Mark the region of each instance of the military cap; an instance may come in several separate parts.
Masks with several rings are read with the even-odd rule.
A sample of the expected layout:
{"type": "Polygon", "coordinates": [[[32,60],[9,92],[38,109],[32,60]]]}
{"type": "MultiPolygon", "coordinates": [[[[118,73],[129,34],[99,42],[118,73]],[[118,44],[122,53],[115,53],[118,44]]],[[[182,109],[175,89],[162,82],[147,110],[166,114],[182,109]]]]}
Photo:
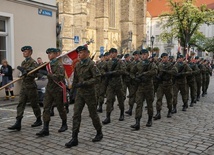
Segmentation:
{"type": "Polygon", "coordinates": [[[55,53],[60,52],[60,50],[56,48],[48,48],[46,51],[47,54],[52,52],[55,53]]]}
{"type": "Polygon", "coordinates": [[[124,57],[125,58],[129,57],[130,55],[129,54],[125,54],[124,57]]]}
{"type": "Polygon", "coordinates": [[[117,58],[121,58],[121,54],[120,56],[118,53],[117,58]]]}
{"type": "Polygon", "coordinates": [[[140,54],[140,52],[136,51],[135,52],[134,50],[133,55],[140,54]]]}
{"type": "Polygon", "coordinates": [[[30,46],[23,46],[21,49],[22,52],[26,50],[31,50],[32,52],[32,47],[30,46]]]}
{"type": "Polygon", "coordinates": [[[151,58],[152,57],[153,59],[156,55],[156,54],[157,53],[152,54],[151,58]]]}
{"type": "Polygon", "coordinates": [[[161,58],[165,56],[169,56],[168,55],[167,53],[162,53],[161,56],[161,58]]]}
{"type": "Polygon", "coordinates": [[[177,56],[177,58],[184,58],[184,56],[180,54],[180,55],[177,56]]]}
{"type": "Polygon", "coordinates": [[[112,47],[109,51],[109,53],[117,53],[117,49],[113,48],[112,47]]]}
{"type": "Polygon", "coordinates": [[[195,56],[195,59],[199,59],[199,56],[195,56]]]}
{"type": "Polygon", "coordinates": [[[142,49],[141,52],[141,54],[146,53],[148,53],[148,50],[144,49],[142,49]]]}
{"type": "Polygon", "coordinates": [[[174,56],[169,56],[169,59],[174,59],[174,56]]]}
{"type": "Polygon", "coordinates": [[[85,46],[78,46],[76,49],[77,53],[81,51],[87,50],[85,51],[89,52],[87,47],[85,46]]]}
{"type": "Polygon", "coordinates": [[[100,54],[99,58],[103,57],[104,55],[105,54],[100,54]]]}
{"type": "Polygon", "coordinates": [[[109,52],[105,52],[104,56],[109,56],[109,52]]]}

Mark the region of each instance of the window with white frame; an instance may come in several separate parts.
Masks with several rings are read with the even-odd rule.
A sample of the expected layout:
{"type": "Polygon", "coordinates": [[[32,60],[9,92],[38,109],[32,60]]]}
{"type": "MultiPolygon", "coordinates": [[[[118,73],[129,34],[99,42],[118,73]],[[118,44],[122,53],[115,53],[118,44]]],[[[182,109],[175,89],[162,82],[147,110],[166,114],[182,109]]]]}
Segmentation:
{"type": "Polygon", "coordinates": [[[7,43],[7,31],[6,24],[6,20],[2,18],[0,18],[0,62],[2,59],[6,59],[7,45],[6,47],[7,43]]]}

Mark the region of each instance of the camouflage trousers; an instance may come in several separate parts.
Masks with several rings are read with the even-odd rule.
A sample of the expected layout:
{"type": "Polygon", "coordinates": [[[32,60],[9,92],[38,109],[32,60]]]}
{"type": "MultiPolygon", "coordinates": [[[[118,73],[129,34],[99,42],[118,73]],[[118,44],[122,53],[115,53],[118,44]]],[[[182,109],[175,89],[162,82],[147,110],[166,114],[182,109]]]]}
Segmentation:
{"type": "Polygon", "coordinates": [[[136,102],[136,94],[138,87],[138,85],[136,84],[132,84],[130,85],[129,94],[129,102],[128,102],[130,107],[133,107],[135,102],[136,102]]]}
{"type": "Polygon", "coordinates": [[[106,112],[110,112],[109,113],[112,111],[112,107],[115,101],[115,94],[117,97],[118,101],[120,110],[124,110],[124,94],[122,90],[122,85],[112,86],[113,85],[108,85],[106,93],[107,97],[107,99],[106,104],[107,104],[106,108],[106,112]]]}
{"type": "Polygon", "coordinates": [[[188,96],[187,91],[187,84],[185,83],[181,84],[179,83],[175,83],[173,86],[173,107],[176,107],[177,106],[177,102],[178,92],[180,91],[182,98],[183,103],[186,104],[187,104],[188,100],[187,94],[188,96]]]}
{"type": "Polygon", "coordinates": [[[87,93],[77,92],[76,98],[75,98],[73,119],[73,133],[78,133],[80,128],[81,120],[81,114],[85,105],[86,104],[87,104],[90,116],[92,120],[94,128],[97,130],[101,130],[102,126],[101,127],[100,119],[97,113],[96,109],[96,105],[95,92],[93,91],[91,91],[87,93]]]}
{"type": "Polygon", "coordinates": [[[206,90],[206,74],[202,74],[202,92],[204,93],[206,90]]]}
{"type": "Polygon", "coordinates": [[[210,80],[210,75],[208,73],[206,76],[205,89],[205,91],[206,93],[209,86],[210,80]]]}
{"type": "Polygon", "coordinates": [[[196,99],[197,95],[197,88],[196,81],[194,80],[190,81],[188,81],[187,84],[187,92],[188,96],[187,96],[189,100],[189,93],[190,91],[191,100],[194,101],[196,99]]]}
{"type": "Polygon", "coordinates": [[[60,117],[62,120],[66,120],[67,119],[67,115],[66,111],[64,107],[63,99],[63,95],[62,90],[56,91],[58,92],[54,91],[54,92],[50,90],[47,89],[45,93],[44,99],[44,103],[43,120],[45,122],[49,122],[50,120],[50,110],[53,105],[56,106],[59,113],[60,117]]]}
{"type": "Polygon", "coordinates": [[[170,83],[166,85],[160,84],[159,85],[159,86],[157,90],[157,98],[156,107],[157,111],[158,111],[162,110],[162,106],[163,102],[162,102],[164,94],[166,96],[167,106],[167,107],[169,110],[170,111],[172,110],[172,106],[173,94],[173,88],[172,83],[170,83]]]}
{"type": "Polygon", "coordinates": [[[153,84],[151,85],[143,86],[139,85],[136,93],[136,104],[137,104],[135,112],[135,119],[143,117],[142,116],[142,113],[143,103],[146,99],[147,106],[147,110],[148,116],[153,116],[153,109],[154,93],[154,88],[153,84]]]}
{"type": "Polygon", "coordinates": [[[98,100],[98,104],[102,105],[104,103],[105,93],[106,95],[107,85],[106,80],[102,80],[100,84],[99,85],[99,93],[98,100]]]}
{"type": "Polygon", "coordinates": [[[196,85],[197,89],[196,90],[197,92],[196,93],[198,98],[200,96],[201,92],[202,81],[201,80],[203,79],[199,78],[196,78],[196,85]]]}
{"type": "Polygon", "coordinates": [[[41,117],[41,112],[38,102],[38,93],[36,88],[21,88],[19,95],[19,102],[17,106],[17,115],[16,119],[22,119],[23,117],[24,112],[25,108],[27,102],[30,101],[31,106],[33,110],[34,114],[36,118],[41,117]]]}

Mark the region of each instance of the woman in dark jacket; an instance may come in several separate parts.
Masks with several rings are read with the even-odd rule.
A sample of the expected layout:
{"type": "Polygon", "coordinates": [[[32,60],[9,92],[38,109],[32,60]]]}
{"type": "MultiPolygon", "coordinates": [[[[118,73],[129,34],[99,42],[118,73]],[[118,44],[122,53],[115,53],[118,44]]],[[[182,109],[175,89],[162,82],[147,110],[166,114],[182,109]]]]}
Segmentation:
{"type": "MultiPolygon", "coordinates": [[[[12,81],[13,81],[12,71],[12,67],[8,64],[7,60],[3,59],[5,60],[2,60],[2,66],[0,70],[0,74],[2,77],[2,86],[6,85],[7,84],[12,81]]],[[[11,100],[15,99],[14,98],[13,89],[14,85],[12,84],[8,86],[5,89],[5,93],[6,95],[5,100],[9,100],[9,92],[10,90],[11,100]]]]}

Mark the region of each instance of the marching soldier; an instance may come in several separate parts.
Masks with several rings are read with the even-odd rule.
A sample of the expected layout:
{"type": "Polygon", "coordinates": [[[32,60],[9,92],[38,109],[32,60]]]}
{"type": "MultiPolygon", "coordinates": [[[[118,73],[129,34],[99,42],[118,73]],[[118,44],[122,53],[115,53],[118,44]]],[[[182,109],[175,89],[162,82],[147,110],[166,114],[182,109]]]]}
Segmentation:
{"type": "Polygon", "coordinates": [[[72,138],[69,142],[64,145],[68,148],[69,148],[73,146],[77,146],[78,144],[78,136],[81,120],[81,114],[85,104],[87,104],[90,115],[91,118],[94,126],[97,131],[95,138],[91,140],[94,142],[100,141],[103,137],[102,130],[102,128],[99,117],[96,111],[96,107],[95,88],[95,84],[97,80],[97,79],[100,75],[99,71],[96,66],[94,62],[89,58],[89,55],[87,47],[83,46],[79,46],[76,51],[78,51],[78,55],[81,61],[77,63],[75,67],[73,84],[72,85],[77,88],[77,92],[74,105],[73,123],[72,134],[72,138]]]}
{"type": "Polygon", "coordinates": [[[190,67],[185,63],[183,62],[184,60],[184,56],[182,55],[178,55],[177,62],[175,65],[176,69],[177,67],[178,72],[176,76],[175,85],[174,83],[173,90],[173,108],[172,113],[177,113],[177,102],[178,92],[180,91],[182,98],[183,103],[183,107],[182,111],[186,111],[186,110],[188,107],[187,87],[187,82],[186,77],[187,75],[191,75],[192,71],[190,67]]]}
{"type": "Polygon", "coordinates": [[[127,70],[130,76],[130,80],[129,83],[130,81],[129,97],[129,110],[125,112],[127,114],[131,116],[132,115],[132,111],[136,98],[136,92],[138,87],[138,83],[135,80],[135,76],[134,69],[136,66],[140,61],[140,53],[138,51],[134,51],[133,53],[134,59],[128,67],[127,70]]]}
{"type": "Polygon", "coordinates": [[[62,64],[58,58],[56,57],[60,55],[60,50],[53,48],[47,48],[46,52],[50,61],[50,62],[47,66],[47,71],[48,83],[47,83],[45,95],[44,100],[44,105],[43,118],[44,124],[43,129],[39,132],[35,134],[38,136],[48,136],[49,134],[50,111],[50,110],[54,103],[57,108],[59,112],[60,117],[62,120],[62,125],[58,132],[63,132],[67,130],[67,114],[64,105],[66,98],[66,88],[64,78],[65,80],[64,69],[64,68],[62,64]]]}
{"type": "Polygon", "coordinates": [[[205,90],[205,94],[207,94],[207,90],[209,86],[210,80],[210,76],[212,76],[212,69],[210,65],[210,61],[207,60],[205,63],[206,71],[206,79],[205,90]]]}
{"type": "Polygon", "coordinates": [[[142,116],[142,113],[143,103],[145,99],[147,103],[148,119],[148,121],[146,125],[147,127],[151,127],[152,125],[153,110],[154,92],[153,77],[156,75],[157,71],[157,66],[152,62],[148,59],[149,55],[148,51],[143,49],[141,52],[142,54],[142,61],[137,64],[134,69],[134,74],[135,72],[136,76],[135,80],[138,81],[138,88],[136,94],[136,104],[137,104],[135,116],[136,122],[136,124],[132,125],[131,124],[131,128],[135,128],[133,129],[138,130],[140,129],[140,120],[142,116]]]}
{"type": "Polygon", "coordinates": [[[25,46],[21,48],[22,53],[23,51],[23,56],[25,59],[21,64],[21,66],[18,66],[17,69],[19,69],[22,73],[23,79],[19,96],[19,102],[17,107],[17,111],[16,122],[13,126],[7,128],[11,130],[16,130],[20,131],[21,129],[21,121],[23,117],[25,107],[28,100],[30,100],[31,105],[35,116],[37,117],[36,122],[31,125],[31,127],[35,127],[43,125],[42,124],[41,115],[41,111],[38,102],[38,97],[37,86],[35,82],[36,73],[33,73],[29,75],[26,74],[31,71],[37,67],[37,62],[33,59],[31,57],[33,50],[31,46],[25,46]]]}
{"type": "Polygon", "coordinates": [[[108,83],[107,90],[106,95],[107,93],[107,98],[106,105],[107,103],[106,110],[106,119],[101,123],[106,124],[107,124],[111,122],[110,117],[114,101],[115,101],[115,95],[117,95],[118,103],[119,101],[120,114],[119,121],[123,121],[124,119],[124,94],[122,88],[122,79],[121,75],[124,74],[125,70],[125,66],[123,62],[117,59],[117,49],[113,48],[111,48],[110,51],[112,59],[105,64],[104,70],[107,71],[106,74],[108,83]]]}
{"type": "Polygon", "coordinates": [[[195,100],[199,101],[201,92],[202,82],[202,72],[203,68],[202,70],[203,67],[198,56],[195,57],[197,67],[199,68],[199,71],[197,75],[195,76],[196,80],[196,83],[197,87],[196,85],[197,89],[196,91],[197,99],[195,100]]]}
{"type": "Polygon", "coordinates": [[[156,105],[157,113],[154,117],[154,120],[162,119],[161,118],[162,103],[163,95],[165,95],[166,96],[167,104],[168,111],[167,118],[170,118],[171,116],[172,107],[173,91],[173,75],[174,77],[177,73],[177,69],[174,67],[174,63],[168,61],[168,54],[166,53],[162,53],[161,55],[162,61],[158,66],[158,74],[157,78],[158,80],[159,86],[157,90],[157,100],[156,105]]]}
{"type": "Polygon", "coordinates": [[[205,66],[204,60],[205,59],[201,58],[201,65],[202,79],[202,97],[206,96],[205,95],[206,87],[206,79],[207,81],[206,76],[206,70],[207,70],[205,66]]]}

